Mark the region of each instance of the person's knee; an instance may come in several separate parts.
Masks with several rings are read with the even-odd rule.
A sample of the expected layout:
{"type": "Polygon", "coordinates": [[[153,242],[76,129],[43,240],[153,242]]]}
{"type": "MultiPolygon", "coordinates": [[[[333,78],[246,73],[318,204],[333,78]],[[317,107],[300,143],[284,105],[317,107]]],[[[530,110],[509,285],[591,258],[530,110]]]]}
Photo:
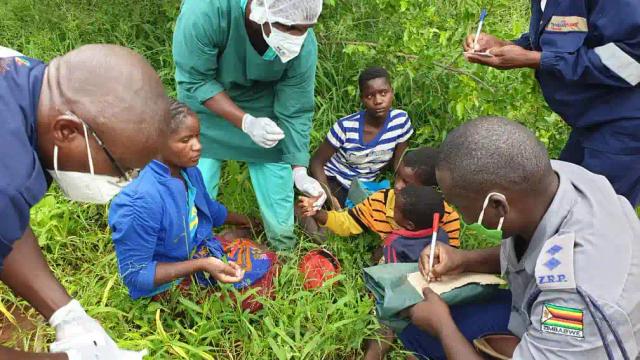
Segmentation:
{"type": "Polygon", "coordinates": [[[428,311],[424,309],[425,303],[421,302],[407,309],[403,310],[404,315],[408,317],[411,323],[417,326],[427,321],[428,311]]]}

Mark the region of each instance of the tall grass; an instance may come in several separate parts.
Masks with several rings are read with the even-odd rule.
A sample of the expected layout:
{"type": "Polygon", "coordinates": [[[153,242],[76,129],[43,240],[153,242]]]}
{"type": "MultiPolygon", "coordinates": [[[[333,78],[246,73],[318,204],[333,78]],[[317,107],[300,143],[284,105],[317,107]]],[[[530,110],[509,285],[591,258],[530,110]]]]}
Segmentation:
{"type": "MultiPolygon", "coordinates": [[[[362,284],[361,269],[369,264],[370,253],[378,240],[370,235],[346,239],[331,238],[327,246],[342,261],[343,273],[334,283],[316,291],[303,290],[297,268],[298,256],[314,246],[300,233],[300,247],[285,257],[284,267],[277,283],[277,300],[267,302],[264,311],[254,315],[239,312],[229,303],[195,288],[187,299],[173,294],[171,300],[163,302],[131,301],[117,274],[116,262],[107,224],[107,207],[71,203],[62,198],[54,188],[32,212],[32,224],[53,271],[73,296],[79,299],[92,316],[100,320],[120,345],[138,349],[148,348],[154,359],[348,359],[360,357],[362,340],[375,335],[378,326],[372,313],[373,302],[362,284]]],[[[318,144],[336,119],[357,110],[359,106],[356,78],[364,67],[374,64],[386,66],[391,72],[396,93],[396,106],[409,111],[417,131],[412,145],[438,144],[450,129],[468,119],[481,114],[498,114],[517,119],[536,131],[553,155],[557,154],[566,136],[566,127],[545,106],[530,71],[501,72],[467,64],[460,57],[462,37],[472,28],[481,7],[486,6],[491,11],[485,28],[507,38],[514,38],[525,29],[528,17],[528,2],[524,0],[326,0],[324,12],[316,31],[321,46],[316,87],[316,111],[311,144],[318,144]]],[[[125,45],[143,54],[158,71],[169,92],[174,92],[173,65],[171,54],[172,28],[179,9],[179,0],[5,0],[0,6],[0,44],[17,49],[28,55],[46,60],[86,43],[115,43],[125,45]]],[[[232,162],[226,166],[221,188],[221,199],[230,209],[258,214],[245,165],[232,162]]],[[[54,334],[27,304],[19,300],[5,287],[0,287],[0,307],[12,311],[15,304],[37,323],[36,330],[16,333],[8,344],[32,350],[44,350],[54,334]]],[[[395,348],[392,359],[404,359],[401,348],[395,348]]],[[[473,247],[483,245],[470,241],[473,247]]]]}

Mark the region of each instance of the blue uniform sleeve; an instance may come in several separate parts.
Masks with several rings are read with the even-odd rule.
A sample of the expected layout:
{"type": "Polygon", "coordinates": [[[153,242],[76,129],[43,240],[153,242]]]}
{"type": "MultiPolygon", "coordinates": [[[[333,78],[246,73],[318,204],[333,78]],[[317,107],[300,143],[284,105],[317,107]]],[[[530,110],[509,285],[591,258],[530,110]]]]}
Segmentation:
{"type": "Polygon", "coordinates": [[[540,39],[542,50],[540,71],[552,73],[570,82],[605,85],[619,87],[634,87],[640,83],[640,17],[640,9],[636,1],[623,0],[619,1],[599,1],[593,10],[587,1],[573,1],[566,4],[562,11],[572,16],[553,16],[540,39]],[[613,41],[597,46],[591,46],[585,40],[588,31],[597,25],[602,37],[613,41]],[[566,28],[569,22],[574,24],[575,28],[566,28]],[[554,49],[549,51],[544,48],[554,49]]]}
{"type": "Polygon", "coordinates": [[[130,293],[145,293],[154,289],[154,281],[157,262],[153,258],[162,221],[162,209],[155,205],[161,202],[153,199],[148,195],[137,193],[132,194],[123,190],[112,202],[109,213],[109,223],[118,261],[120,274],[130,293]]]}
{"type": "Polygon", "coordinates": [[[11,116],[19,117],[21,114],[8,112],[12,109],[3,108],[0,100],[0,153],[9,155],[0,157],[0,270],[1,270],[4,258],[9,255],[15,242],[22,237],[29,223],[30,215],[30,208],[36,204],[45,194],[48,186],[43,170],[37,156],[24,133],[24,128],[20,129],[20,125],[16,126],[20,122],[13,122],[11,116]]]}
{"type": "Polygon", "coordinates": [[[522,34],[521,37],[512,41],[514,44],[519,46],[527,50],[532,50],[532,49],[529,32],[522,34]]]}
{"type": "Polygon", "coordinates": [[[29,215],[30,207],[19,194],[15,193],[11,194],[0,192],[0,217],[0,272],[2,269],[4,259],[11,252],[14,242],[21,238],[27,227],[29,222],[29,215]]]}

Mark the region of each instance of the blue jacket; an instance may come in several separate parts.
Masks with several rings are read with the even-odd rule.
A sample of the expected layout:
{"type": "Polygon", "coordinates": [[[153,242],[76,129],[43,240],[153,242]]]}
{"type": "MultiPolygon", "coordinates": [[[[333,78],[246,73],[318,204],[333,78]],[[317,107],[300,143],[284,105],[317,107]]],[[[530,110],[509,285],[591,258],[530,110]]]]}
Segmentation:
{"type": "Polygon", "coordinates": [[[212,234],[212,228],[223,224],[227,216],[227,210],[223,205],[212,200],[208,195],[200,171],[195,167],[184,169],[190,182],[196,189],[195,204],[198,216],[198,225],[193,239],[189,235],[187,204],[187,192],[182,181],[171,176],[168,167],[155,159],[143,169],[138,177],[115,197],[110,206],[109,219],[121,276],[133,299],[154,295],[169,288],[172,283],[154,287],[155,270],[158,262],[178,262],[190,259],[195,248],[206,241],[212,244],[209,248],[217,258],[223,256],[222,247],[212,234]]]}
{"type": "Polygon", "coordinates": [[[631,154],[640,152],[640,69],[640,1],[633,0],[548,0],[544,12],[540,8],[540,0],[532,0],[532,14],[529,32],[514,42],[527,49],[542,52],[541,63],[536,75],[545,98],[552,110],[556,112],[576,131],[585,146],[617,154],[631,154]]]}

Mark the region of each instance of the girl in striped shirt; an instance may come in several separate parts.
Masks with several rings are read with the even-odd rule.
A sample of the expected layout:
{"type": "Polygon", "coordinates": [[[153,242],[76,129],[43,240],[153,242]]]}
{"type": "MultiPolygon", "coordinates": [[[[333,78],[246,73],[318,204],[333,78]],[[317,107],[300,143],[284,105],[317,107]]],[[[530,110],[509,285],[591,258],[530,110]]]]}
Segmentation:
{"type": "Polygon", "coordinates": [[[409,116],[405,111],[391,108],[394,96],[388,73],[383,67],[371,67],[364,70],[359,77],[360,98],[364,106],[363,110],[340,119],[332,127],[324,140],[311,159],[311,173],[318,181],[329,188],[333,196],[334,207],[340,208],[344,204],[352,180],[357,178],[364,183],[374,181],[385,167],[392,164],[395,168],[408,145],[408,140],[414,131],[409,116]]]}

